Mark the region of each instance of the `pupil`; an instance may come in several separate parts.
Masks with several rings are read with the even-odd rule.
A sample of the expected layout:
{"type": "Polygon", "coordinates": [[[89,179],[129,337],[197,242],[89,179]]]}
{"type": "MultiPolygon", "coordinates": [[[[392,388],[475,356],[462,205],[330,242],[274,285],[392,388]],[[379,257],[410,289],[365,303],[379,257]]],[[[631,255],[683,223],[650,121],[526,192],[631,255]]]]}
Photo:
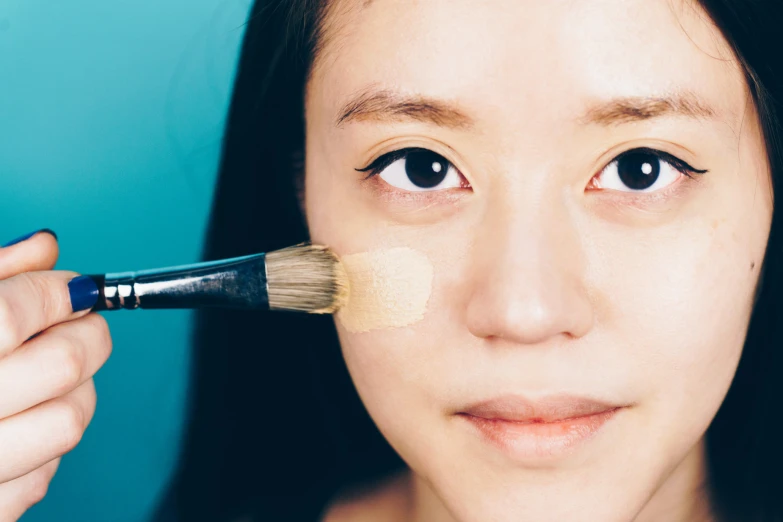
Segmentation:
{"type": "Polygon", "coordinates": [[[659,177],[660,171],[660,161],[658,157],[652,154],[641,152],[625,154],[618,159],[618,174],[622,182],[631,189],[642,190],[651,187],[659,177]]]}
{"type": "Polygon", "coordinates": [[[436,186],[444,180],[447,174],[449,165],[448,161],[441,156],[431,151],[424,149],[410,151],[406,156],[405,168],[406,174],[412,183],[420,188],[431,188],[436,186]]]}

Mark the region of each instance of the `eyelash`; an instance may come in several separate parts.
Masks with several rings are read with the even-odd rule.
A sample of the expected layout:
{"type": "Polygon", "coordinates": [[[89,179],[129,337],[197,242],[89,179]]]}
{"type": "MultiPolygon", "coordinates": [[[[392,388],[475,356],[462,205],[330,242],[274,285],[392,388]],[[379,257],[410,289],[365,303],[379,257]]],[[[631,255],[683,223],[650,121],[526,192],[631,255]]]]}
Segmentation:
{"type": "Polygon", "coordinates": [[[422,148],[417,147],[408,147],[395,150],[385,154],[379,157],[363,168],[356,168],[355,170],[359,172],[370,172],[364,179],[368,179],[380,173],[387,167],[396,161],[404,158],[411,152],[422,148]]]}
{"type": "MultiPolygon", "coordinates": [[[[706,169],[697,169],[679,158],[673,155],[657,149],[646,147],[637,147],[639,148],[630,149],[614,157],[607,165],[602,168],[601,173],[613,162],[617,161],[627,155],[642,153],[649,154],[669,164],[682,174],[694,180],[694,174],[703,174],[709,171],[706,169]]],[[[365,180],[377,175],[397,160],[405,158],[410,152],[422,149],[419,147],[408,147],[395,150],[378,157],[368,165],[362,168],[354,169],[359,172],[368,172],[369,174],[364,178],[365,180]]]]}
{"type": "Polygon", "coordinates": [[[694,178],[693,174],[703,174],[709,171],[706,169],[697,169],[679,158],[663,151],[657,149],[646,147],[639,147],[624,152],[614,157],[604,168],[613,162],[617,161],[627,155],[638,153],[643,153],[652,155],[669,164],[682,174],[692,179],[694,178]]]}

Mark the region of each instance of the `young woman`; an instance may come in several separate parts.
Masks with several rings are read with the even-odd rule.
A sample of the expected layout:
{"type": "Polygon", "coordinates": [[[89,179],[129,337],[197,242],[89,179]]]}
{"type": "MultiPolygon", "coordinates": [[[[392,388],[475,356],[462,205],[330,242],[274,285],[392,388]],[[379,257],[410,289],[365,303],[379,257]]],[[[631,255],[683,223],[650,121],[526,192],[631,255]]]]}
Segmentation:
{"type": "Polygon", "coordinates": [[[782,166],[778,104],[783,97],[778,33],[783,19],[777,0],[592,0],[586,1],[452,0],[258,0],[249,21],[229,119],[206,256],[212,259],[278,249],[307,239],[332,246],[340,255],[399,247],[415,249],[434,266],[432,291],[423,320],[404,327],[355,332],[333,317],[210,311],[198,317],[191,420],[179,471],[159,515],[161,521],[303,520],[350,521],[587,521],[592,522],[783,521],[779,475],[783,460],[777,411],[783,399],[777,322],[781,319],[781,220],[772,207],[782,166]]]}
{"type": "Polygon", "coordinates": [[[781,355],[775,326],[781,317],[779,218],[771,212],[776,177],[780,175],[781,61],[777,35],[783,19],[778,2],[632,0],[568,2],[504,1],[297,1],[257,3],[249,20],[229,120],[206,257],[217,258],[275,249],[307,239],[333,246],[340,255],[406,245],[426,254],[436,268],[431,299],[424,319],[411,327],[352,333],[331,318],[205,312],[199,319],[192,417],[181,468],[168,499],[176,520],[228,520],[245,515],[255,520],[576,521],[781,521],[779,421],[781,355]],[[564,451],[535,452],[520,445],[515,417],[563,393],[618,408],[593,436],[564,451]]]}

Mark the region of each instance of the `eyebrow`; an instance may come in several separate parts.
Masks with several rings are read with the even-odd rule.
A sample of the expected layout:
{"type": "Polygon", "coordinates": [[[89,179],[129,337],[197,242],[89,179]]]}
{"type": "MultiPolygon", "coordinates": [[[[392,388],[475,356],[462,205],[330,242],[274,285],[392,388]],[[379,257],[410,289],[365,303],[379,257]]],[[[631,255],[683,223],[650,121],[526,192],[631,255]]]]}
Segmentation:
{"type": "Polygon", "coordinates": [[[454,103],[420,96],[407,96],[389,90],[375,89],[370,88],[354,95],[343,105],[336,120],[335,125],[339,127],[346,123],[358,121],[419,121],[445,127],[458,128],[468,127],[474,124],[474,120],[463,112],[454,103]]]}
{"type": "MultiPolygon", "coordinates": [[[[456,104],[437,99],[419,96],[407,96],[388,90],[368,88],[354,95],[343,105],[334,124],[339,127],[346,123],[361,121],[419,121],[445,127],[458,128],[470,127],[474,124],[474,120],[458,108],[456,104]]],[[[636,96],[616,98],[593,105],[578,119],[581,123],[608,126],[638,122],[666,116],[681,116],[700,119],[716,117],[717,112],[692,91],[684,91],[679,93],[665,96],[636,96]]]]}
{"type": "Polygon", "coordinates": [[[590,107],[580,119],[581,123],[608,126],[642,121],[665,116],[681,116],[699,119],[716,117],[717,112],[694,93],[689,91],[684,91],[673,95],[657,97],[628,97],[616,98],[590,107]]]}

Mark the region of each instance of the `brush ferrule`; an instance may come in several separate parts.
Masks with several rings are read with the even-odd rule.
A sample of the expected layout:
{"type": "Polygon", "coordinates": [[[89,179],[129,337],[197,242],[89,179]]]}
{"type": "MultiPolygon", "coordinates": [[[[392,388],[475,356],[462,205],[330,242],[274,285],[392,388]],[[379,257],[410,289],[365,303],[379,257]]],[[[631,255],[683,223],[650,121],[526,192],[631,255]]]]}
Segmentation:
{"type": "Polygon", "coordinates": [[[212,307],[252,309],[269,309],[265,254],[255,254],[226,260],[135,272],[111,273],[101,276],[93,276],[102,294],[94,310],[143,309],[174,309],[212,307]]]}

